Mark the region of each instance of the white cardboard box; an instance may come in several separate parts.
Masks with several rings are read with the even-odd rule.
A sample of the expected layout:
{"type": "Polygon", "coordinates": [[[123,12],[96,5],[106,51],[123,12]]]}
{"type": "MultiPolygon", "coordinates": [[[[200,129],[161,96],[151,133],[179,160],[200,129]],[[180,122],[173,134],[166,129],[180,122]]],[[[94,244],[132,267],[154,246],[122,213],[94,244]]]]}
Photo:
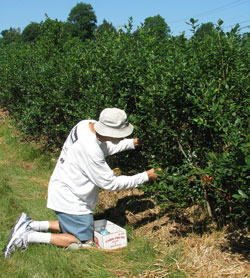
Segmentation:
{"type": "Polygon", "coordinates": [[[127,246],[127,235],[126,230],[108,220],[104,219],[100,220],[98,220],[94,221],[95,230],[94,231],[94,239],[98,247],[109,250],[125,247],[127,246]],[[100,231],[101,231],[102,226],[103,227],[110,233],[106,235],[102,235],[100,231]]]}

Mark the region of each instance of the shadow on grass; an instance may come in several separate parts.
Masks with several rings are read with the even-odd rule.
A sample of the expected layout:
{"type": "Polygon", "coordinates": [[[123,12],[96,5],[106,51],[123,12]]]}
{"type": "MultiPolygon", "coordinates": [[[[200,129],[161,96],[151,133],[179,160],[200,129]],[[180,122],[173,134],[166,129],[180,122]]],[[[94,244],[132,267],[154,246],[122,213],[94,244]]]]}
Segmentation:
{"type": "MultiPolygon", "coordinates": [[[[95,220],[104,219],[104,218],[113,222],[121,226],[128,224],[128,220],[126,216],[126,211],[128,211],[134,214],[142,212],[155,207],[154,203],[153,202],[149,200],[145,200],[146,196],[144,193],[143,195],[139,195],[127,196],[118,200],[116,206],[105,210],[105,211],[101,213],[95,214],[95,220]]],[[[150,220],[149,218],[147,222],[146,218],[143,224],[142,222],[141,225],[142,226],[147,223],[151,221],[150,220]]]]}
{"type": "MultiPolygon", "coordinates": [[[[184,209],[177,211],[173,207],[169,206],[165,209],[160,210],[158,213],[153,212],[147,213],[142,217],[137,217],[135,223],[131,224],[127,217],[127,213],[130,212],[134,215],[140,213],[152,210],[155,206],[153,202],[149,199],[147,195],[143,194],[144,195],[136,195],[123,197],[117,201],[116,206],[107,209],[101,213],[95,214],[95,220],[102,219],[107,219],[121,226],[128,224],[132,225],[134,229],[138,229],[163,217],[167,219],[159,224],[155,223],[152,227],[152,231],[156,231],[170,223],[174,223],[174,229],[169,232],[175,237],[187,237],[191,234],[194,233],[201,236],[202,234],[211,232],[215,229],[215,225],[208,216],[205,216],[195,219],[184,209]]],[[[247,234],[247,232],[241,231],[235,228],[234,230],[227,233],[226,237],[228,244],[222,247],[222,251],[229,251],[232,253],[242,254],[245,259],[249,260],[250,250],[250,239],[247,234]]],[[[194,215],[198,212],[195,210],[194,215]]]]}
{"type": "MultiPolygon", "coordinates": [[[[195,224],[190,221],[188,216],[178,212],[173,207],[169,206],[166,208],[162,209],[157,213],[152,211],[148,213],[142,214],[144,216],[136,217],[136,222],[132,224],[134,229],[136,229],[145,226],[145,225],[163,217],[166,217],[166,223],[159,226],[156,224],[153,228],[154,232],[159,229],[163,226],[169,224],[170,222],[174,222],[178,225],[178,229],[172,232],[176,235],[184,237],[188,236],[188,234],[193,233],[202,234],[208,231],[207,226],[208,219],[206,218],[195,222],[195,224]]],[[[113,222],[121,226],[129,224],[126,214],[130,212],[134,215],[144,212],[149,211],[155,208],[155,203],[148,198],[150,197],[145,194],[139,195],[127,196],[122,198],[118,200],[115,207],[112,207],[102,212],[95,215],[95,220],[103,219],[104,218],[113,222]]]]}

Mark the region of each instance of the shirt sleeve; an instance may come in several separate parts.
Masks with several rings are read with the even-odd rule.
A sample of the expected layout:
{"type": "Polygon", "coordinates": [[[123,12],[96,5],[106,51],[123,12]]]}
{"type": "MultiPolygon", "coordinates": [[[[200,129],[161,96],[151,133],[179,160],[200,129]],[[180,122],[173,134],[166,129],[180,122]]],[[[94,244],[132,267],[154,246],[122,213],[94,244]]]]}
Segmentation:
{"type": "Polygon", "coordinates": [[[101,147],[104,153],[105,157],[120,152],[132,149],[135,149],[134,143],[133,139],[124,139],[119,142],[120,143],[115,144],[110,141],[103,142],[101,147]]]}
{"type": "Polygon", "coordinates": [[[127,176],[123,175],[116,177],[113,172],[105,160],[100,157],[99,160],[96,156],[96,159],[90,161],[89,170],[88,176],[95,185],[105,190],[113,191],[117,191],[127,189],[136,188],[138,185],[148,181],[148,176],[146,172],[141,173],[131,176],[127,176]]]}

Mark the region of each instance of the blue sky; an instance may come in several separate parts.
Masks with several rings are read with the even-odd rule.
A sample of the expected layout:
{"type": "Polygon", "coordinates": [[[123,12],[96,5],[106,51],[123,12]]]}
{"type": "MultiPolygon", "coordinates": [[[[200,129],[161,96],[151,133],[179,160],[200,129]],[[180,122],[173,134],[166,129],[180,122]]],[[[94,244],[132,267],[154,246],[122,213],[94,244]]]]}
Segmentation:
{"type": "Polygon", "coordinates": [[[250,25],[250,0],[166,0],[94,0],[90,1],[60,0],[0,0],[0,32],[11,27],[23,29],[32,22],[39,22],[46,20],[45,13],[52,19],[57,19],[61,21],[66,21],[71,9],[79,2],[83,2],[91,5],[97,17],[98,25],[102,23],[104,18],[118,28],[128,23],[129,16],[133,18],[134,29],[142,23],[148,17],[159,15],[163,17],[170,28],[173,35],[178,35],[185,30],[187,38],[191,35],[189,26],[185,23],[192,17],[199,20],[199,24],[209,22],[217,23],[217,20],[221,18],[224,22],[223,26],[225,31],[229,31],[238,22],[242,28],[241,32],[250,32],[249,28],[246,27],[250,25]]]}

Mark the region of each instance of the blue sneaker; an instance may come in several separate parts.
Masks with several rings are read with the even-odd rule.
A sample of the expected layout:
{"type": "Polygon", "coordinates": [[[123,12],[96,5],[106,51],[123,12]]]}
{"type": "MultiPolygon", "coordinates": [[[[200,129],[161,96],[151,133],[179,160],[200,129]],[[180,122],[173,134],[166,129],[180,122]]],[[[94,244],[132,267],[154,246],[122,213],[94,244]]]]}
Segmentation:
{"type": "Polygon", "coordinates": [[[8,259],[17,248],[27,248],[27,240],[24,240],[28,238],[23,236],[26,234],[30,231],[29,223],[33,220],[23,212],[17,219],[9,235],[8,242],[6,246],[3,251],[4,253],[4,257],[8,259]]]}

